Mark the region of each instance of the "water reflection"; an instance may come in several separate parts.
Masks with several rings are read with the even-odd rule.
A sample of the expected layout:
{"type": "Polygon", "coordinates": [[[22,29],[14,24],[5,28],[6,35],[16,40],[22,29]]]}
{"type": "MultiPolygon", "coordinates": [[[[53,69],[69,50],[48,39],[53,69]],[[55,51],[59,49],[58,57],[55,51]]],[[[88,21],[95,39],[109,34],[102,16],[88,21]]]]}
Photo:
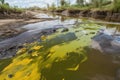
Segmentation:
{"type": "Polygon", "coordinates": [[[84,18],[72,17],[60,16],[60,18],[58,18],[62,21],[60,22],[63,22],[67,20],[73,19],[77,21],[75,21],[77,25],[78,24],[82,24],[80,23],[84,24],[82,23],[87,24],[94,23],[102,26],[106,26],[104,27],[108,29],[115,28],[119,33],[120,31],[120,23],[114,22],[109,22],[100,20],[96,20],[92,19],[92,20],[88,18],[84,18]]]}
{"type": "Polygon", "coordinates": [[[59,35],[54,38],[46,40],[46,41],[41,44],[44,45],[44,49],[47,49],[53,46],[58,45],[64,43],[68,43],[69,42],[77,39],[77,35],[76,37],[75,33],[70,32],[68,33],[59,35]]]}
{"type": "Polygon", "coordinates": [[[42,75],[41,74],[41,79],[39,80],[72,80],[69,75],[69,73],[75,72],[73,73],[75,73],[79,67],[79,63],[82,62],[83,58],[84,60],[84,56],[83,55],[76,52],[70,52],[69,54],[68,52],[64,58],[59,58],[59,57],[54,59],[54,60],[51,67],[50,68],[46,68],[42,69],[41,73],[42,75]]]}

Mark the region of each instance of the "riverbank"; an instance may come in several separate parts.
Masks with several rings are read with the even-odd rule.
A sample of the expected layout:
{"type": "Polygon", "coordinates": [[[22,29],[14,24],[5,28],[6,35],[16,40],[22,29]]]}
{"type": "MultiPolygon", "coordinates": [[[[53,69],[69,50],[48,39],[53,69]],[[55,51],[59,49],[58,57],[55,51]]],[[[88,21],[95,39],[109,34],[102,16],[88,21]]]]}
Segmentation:
{"type": "Polygon", "coordinates": [[[49,15],[46,15],[40,11],[39,12],[35,11],[37,12],[28,11],[32,14],[31,17],[32,18],[26,18],[26,17],[22,19],[15,19],[13,16],[13,19],[8,19],[10,18],[6,17],[5,18],[0,20],[0,45],[1,43],[0,50],[0,59],[8,58],[13,57],[16,53],[16,51],[20,48],[21,48],[24,43],[28,43],[38,40],[42,34],[50,34],[55,30],[51,29],[45,30],[43,31],[36,29],[36,26],[32,27],[34,28],[30,30],[26,28],[24,28],[22,27],[26,25],[27,27],[27,24],[31,24],[32,25],[34,23],[42,23],[43,21],[43,25],[38,25],[39,28],[41,26],[42,27],[44,26],[45,28],[44,22],[47,21],[48,21],[48,22],[52,20],[54,21],[56,18],[48,16],[49,15]],[[36,30],[34,33],[34,29],[36,30]]]}
{"type": "Polygon", "coordinates": [[[53,10],[52,13],[59,15],[68,16],[81,17],[89,17],[97,19],[100,19],[108,21],[120,22],[120,12],[117,12],[105,10],[72,10],[62,9],[58,10],[60,9],[56,10],[53,10]]]}
{"type": "Polygon", "coordinates": [[[8,15],[0,16],[0,41],[1,41],[8,38],[13,37],[19,34],[24,32],[25,31],[27,30],[20,28],[21,26],[33,23],[45,21],[50,20],[54,20],[51,18],[46,18],[48,19],[44,18],[37,18],[36,15],[41,13],[39,12],[25,11],[27,12],[21,13],[21,14],[20,16],[18,12],[18,14],[11,13],[12,14],[10,15],[8,15]],[[15,15],[11,16],[13,14],[15,15]]]}
{"type": "Polygon", "coordinates": [[[36,15],[42,12],[43,11],[33,11],[29,10],[25,10],[21,12],[14,12],[6,13],[8,12],[3,12],[1,13],[0,11],[0,19],[36,19],[36,17],[33,17],[36,15]]]}
{"type": "Polygon", "coordinates": [[[44,21],[44,19],[33,19],[29,20],[19,19],[4,19],[0,20],[1,25],[0,23],[0,41],[5,39],[8,38],[15,36],[27,30],[20,28],[22,26],[27,24],[34,23],[41,21],[44,21]]]}

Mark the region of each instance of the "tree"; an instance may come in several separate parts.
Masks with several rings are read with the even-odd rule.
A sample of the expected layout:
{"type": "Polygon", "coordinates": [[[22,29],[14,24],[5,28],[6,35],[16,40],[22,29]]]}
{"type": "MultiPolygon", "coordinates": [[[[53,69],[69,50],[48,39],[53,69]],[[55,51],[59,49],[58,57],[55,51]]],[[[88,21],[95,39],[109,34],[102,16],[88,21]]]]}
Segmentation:
{"type": "Polygon", "coordinates": [[[117,3],[117,0],[113,0],[114,3],[117,3]]]}
{"type": "Polygon", "coordinates": [[[91,0],[91,5],[92,3],[93,7],[99,7],[99,5],[98,0],[91,0]]]}
{"type": "Polygon", "coordinates": [[[99,7],[103,7],[101,6],[111,4],[111,0],[90,0],[90,2],[93,6],[94,7],[98,8],[99,7]]]}
{"type": "Polygon", "coordinates": [[[81,6],[85,5],[84,4],[84,0],[76,0],[76,3],[81,6]]]}
{"type": "Polygon", "coordinates": [[[114,10],[118,12],[120,12],[120,0],[113,0],[114,10]]]}
{"type": "Polygon", "coordinates": [[[68,4],[70,5],[71,4],[70,0],[68,0],[68,4]]]}
{"type": "Polygon", "coordinates": [[[50,4],[47,4],[47,8],[48,10],[50,6],[48,5],[50,4]]]}
{"type": "Polygon", "coordinates": [[[51,7],[53,11],[57,8],[56,7],[54,3],[52,3],[51,7]]]}
{"type": "Polygon", "coordinates": [[[60,2],[61,6],[65,6],[66,3],[65,0],[61,0],[60,2]]]}
{"type": "Polygon", "coordinates": [[[92,7],[99,8],[97,7],[102,7],[102,4],[108,0],[90,0],[90,3],[94,6],[92,7]]]}
{"type": "Polygon", "coordinates": [[[4,0],[0,0],[0,1],[3,5],[5,2],[4,0]]]}

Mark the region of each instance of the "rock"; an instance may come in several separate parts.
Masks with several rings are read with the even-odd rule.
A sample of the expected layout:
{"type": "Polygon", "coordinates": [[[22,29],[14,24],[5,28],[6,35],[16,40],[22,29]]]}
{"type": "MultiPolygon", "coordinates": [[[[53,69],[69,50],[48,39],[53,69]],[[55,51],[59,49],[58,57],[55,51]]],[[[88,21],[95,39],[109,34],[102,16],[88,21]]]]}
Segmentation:
{"type": "Polygon", "coordinates": [[[68,28],[64,28],[61,32],[66,32],[70,30],[68,28]]]}
{"type": "Polygon", "coordinates": [[[53,32],[56,32],[56,29],[53,29],[53,32]]]}
{"type": "Polygon", "coordinates": [[[11,78],[13,77],[13,74],[9,74],[8,77],[11,78]]]}
{"type": "Polygon", "coordinates": [[[87,31],[83,30],[84,31],[80,31],[85,35],[89,34],[87,32],[87,31]]]}
{"type": "Polygon", "coordinates": [[[77,32],[79,32],[79,30],[74,31],[77,32]]]}
{"type": "Polygon", "coordinates": [[[66,10],[61,13],[63,16],[69,16],[70,15],[68,10],[66,10]]]}
{"type": "Polygon", "coordinates": [[[5,33],[2,32],[0,32],[0,36],[1,36],[5,33]]]}
{"type": "Polygon", "coordinates": [[[12,31],[11,30],[7,30],[7,31],[4,32],[6,33],[12,33],[12,31]]]}
{"type": "Polygon", "coordinates": [[[95,34],[95,32],[90,32],[90,34],[95,34]]]}
{"type": "Polygon", "coordinates": [[[120,36],[116,36],[118,37],[114,37],[114,39],[111,43],[112,46],[116,48],[120,49],[120,36]]]}
{"type": "Polygon", "coordinates": [[[101,34],[98,34],[92,38],[92,42],[91,47],[98,50],[102,52],[109,53],[120,53],[120,41],[117,40],[118,37],[119,36],[116,36],[117,38],[113,37],[110,35],[103,33],[99,33],[101,34]]]}
{"type": "Polygon", "coordinates": [[[116,73],[116,79],[114,80],[120,80],[120,68],[116,73]]]}

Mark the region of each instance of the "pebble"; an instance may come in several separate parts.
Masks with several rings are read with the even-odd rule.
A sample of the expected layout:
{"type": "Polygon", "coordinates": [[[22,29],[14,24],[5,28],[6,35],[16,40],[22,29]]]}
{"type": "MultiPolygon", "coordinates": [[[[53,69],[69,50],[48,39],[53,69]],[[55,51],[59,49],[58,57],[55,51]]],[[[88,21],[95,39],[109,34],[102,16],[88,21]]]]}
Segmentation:
{"type": "Polygon", "coordinates": [[[13,77],[13,74],[9,74],[8,77],[11,78],[13,77]]]}

